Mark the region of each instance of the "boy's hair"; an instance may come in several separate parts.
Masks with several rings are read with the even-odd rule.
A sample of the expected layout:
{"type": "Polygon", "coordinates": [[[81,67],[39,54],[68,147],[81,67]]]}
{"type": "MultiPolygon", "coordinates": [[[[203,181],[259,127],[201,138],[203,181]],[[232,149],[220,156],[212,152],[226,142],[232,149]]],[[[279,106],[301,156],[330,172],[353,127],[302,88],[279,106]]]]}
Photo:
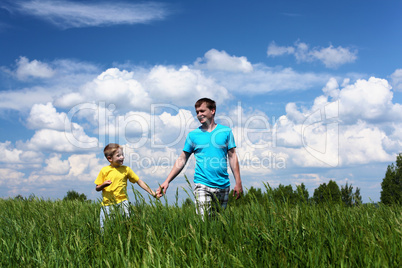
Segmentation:
{"type": "Polygon", "coordinates": [[[195,104],[195,108],[201,107],[200,106],[204,103],[206,103],[207,108],[211,110],[215,110],[216,112],[216,102],[214,100],[207,98],[202,98],[198,100],[195,104]]]}
{"type": "Polygon", "coordinates": [[[111,143],[107,145],[104,149],[104,154],[107,159],[110,157],[114,157],[113,156],[118,149],[121,148],[122,148],[119,144],[113,143],[111,143]]]}

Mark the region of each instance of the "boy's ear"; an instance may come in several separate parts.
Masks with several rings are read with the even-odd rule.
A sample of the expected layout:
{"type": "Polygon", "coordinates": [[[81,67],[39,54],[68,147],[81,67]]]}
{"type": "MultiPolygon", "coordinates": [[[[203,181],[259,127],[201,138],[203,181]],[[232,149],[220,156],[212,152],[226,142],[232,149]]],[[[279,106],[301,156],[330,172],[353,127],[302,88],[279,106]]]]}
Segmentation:
{"type": "Polygon", "coordinates": [[[108,156],[107,159],[109,162],[112,162],[112,157],[108,156]]]}

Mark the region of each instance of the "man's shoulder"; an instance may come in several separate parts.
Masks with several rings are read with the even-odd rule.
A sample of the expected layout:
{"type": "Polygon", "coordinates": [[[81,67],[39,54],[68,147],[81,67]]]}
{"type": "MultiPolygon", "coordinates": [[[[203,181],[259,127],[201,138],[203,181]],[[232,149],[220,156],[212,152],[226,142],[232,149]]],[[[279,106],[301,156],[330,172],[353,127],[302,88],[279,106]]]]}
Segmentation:
{"type": "Polygon", "coordinates": [[[233,131],[232,130],[231,128],[227,126],[221,125],[218,124],[214,130],[214,131],[216,134],[221,133],[227,135],[231,135],[229,134],[233,131]]]}
{"type": "Polygon", "coordinates": [[[216,129],[223,130],[231,131],[231,128],[227,126],[219,124],[217,124],[216,129]]]}
{"type": "MultiPolygon", "coordinates": [[[[214,130],[224,130],[231,131],[231,128],[227,126],[219,124],[216,124],[216,126],[214,130]]],[[[193,129],[193,130],[189,132],[189,134],[192,133],[192,134],[197,133],[202,133],[206,132],[202,130],[202,126],[197,127],[199,128],[193,129]]]]}
{"type": "Polygon", "coordinates": [[[190,138],[195,135],[202,133],[203,133],[201,126],[197,128],[190,131],[187,135],[188,138],[190,138]]]}

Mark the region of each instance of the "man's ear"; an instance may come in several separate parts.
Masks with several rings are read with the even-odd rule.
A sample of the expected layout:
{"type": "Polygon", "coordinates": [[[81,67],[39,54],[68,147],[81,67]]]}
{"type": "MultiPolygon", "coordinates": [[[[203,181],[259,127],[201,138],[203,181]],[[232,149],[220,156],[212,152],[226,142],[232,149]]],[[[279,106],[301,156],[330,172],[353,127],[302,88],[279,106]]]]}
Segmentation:
{"type": "Polygon", "coordinates": [[[211,109],[212,114],[215,116],[216,109],[211,109]]]}

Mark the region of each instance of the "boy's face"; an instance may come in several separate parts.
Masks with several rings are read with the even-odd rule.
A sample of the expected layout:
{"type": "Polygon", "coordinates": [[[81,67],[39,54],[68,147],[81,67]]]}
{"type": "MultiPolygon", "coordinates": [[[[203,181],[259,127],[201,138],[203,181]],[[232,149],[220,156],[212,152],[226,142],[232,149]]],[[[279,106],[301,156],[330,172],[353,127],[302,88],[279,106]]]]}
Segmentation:
{"type": "Polygon", "coordinates": [[[210,110],[205,102],[203,102],[200,106],[196,108],[196,111],[197,117],[201,124],[204,124],[211,121],[215,113],[215,110],[210,110]]]}
{"type": "Polygon", "coordinates": [[[120,147],[114,154],[113,156],[108,158],[108,159],[112,166],[117,167],[121,166],[122,165],[124,161],[124,156],[123,151],[120,147]]]}

